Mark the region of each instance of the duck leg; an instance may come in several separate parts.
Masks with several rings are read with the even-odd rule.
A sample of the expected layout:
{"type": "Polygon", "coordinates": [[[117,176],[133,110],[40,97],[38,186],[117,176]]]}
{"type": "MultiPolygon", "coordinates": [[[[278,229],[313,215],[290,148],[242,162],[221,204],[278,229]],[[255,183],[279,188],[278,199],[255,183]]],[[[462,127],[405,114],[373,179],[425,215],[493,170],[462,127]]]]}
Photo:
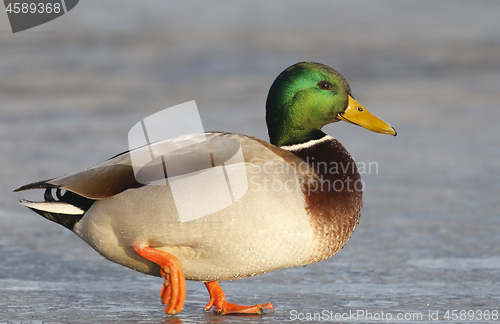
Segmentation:
{"type": "Polygon", "coordinates": [[[256,314],[260,315],[263,314],[263,309],[274,311],[273,306],[269,303],[264,304],[260,305],[248,306],[238,305],[227,302],[223,291],[218,282],[214,281],[210,282],[205,283],[210,295],[210,299],[209,303],[205,306],[204,310],[207,311],[214,306],[214,312],[219,315],[230,314],[256,314]]]}
{"type": "Polygon", "coordinates": [[[170,315],[174,315],[182,311],[184,305],[186,290],[185,279],[180,262],[174,255],[145,246],[134,246],[134,250],[141,256],[157,264],[161,267],[161,275],[164,279],[164,284],[160,294],[163,304],[166,304],[165,312],[170,315]]]}

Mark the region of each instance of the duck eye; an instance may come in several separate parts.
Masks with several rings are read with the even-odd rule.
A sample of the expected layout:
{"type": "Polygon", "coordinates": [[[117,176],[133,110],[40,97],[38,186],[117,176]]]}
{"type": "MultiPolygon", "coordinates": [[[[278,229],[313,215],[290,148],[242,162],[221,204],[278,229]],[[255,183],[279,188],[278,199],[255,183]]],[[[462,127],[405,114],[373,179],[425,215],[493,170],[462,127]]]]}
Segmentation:
{"type": "Polygon", "coordinates": [[[333,87],[332,83],[331,83],[328,81],[322,81],[318,83],[319,87],[324,90],[331,90],[333,87]]]}
{"type": "Polygon", "coordinates": [[[363,112],[363,109],[360,107],[357,108],[358,111],[363,112]]]}

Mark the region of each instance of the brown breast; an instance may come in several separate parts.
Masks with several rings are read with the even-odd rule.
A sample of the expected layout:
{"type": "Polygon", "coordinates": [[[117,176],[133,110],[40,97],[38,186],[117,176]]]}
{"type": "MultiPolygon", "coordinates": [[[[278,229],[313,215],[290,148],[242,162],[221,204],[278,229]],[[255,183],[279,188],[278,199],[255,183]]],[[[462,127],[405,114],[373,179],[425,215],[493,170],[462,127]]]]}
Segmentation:
{"type": "Polygon", "coordinates": [[[307,209],[315,233],[316,249],[313,253],[311,262],[319,262],[332,256],[346,244],[358,223],[362,204],[362,191],[363,185],[354,160],[340,142],[335,139],[331,138],[325,141],[320,142],[310,147],[301,148],[292,152],[303,159],[307,163],[314,168],[318,177],[303,184],[302,189],[306,199],[307,209]]]}

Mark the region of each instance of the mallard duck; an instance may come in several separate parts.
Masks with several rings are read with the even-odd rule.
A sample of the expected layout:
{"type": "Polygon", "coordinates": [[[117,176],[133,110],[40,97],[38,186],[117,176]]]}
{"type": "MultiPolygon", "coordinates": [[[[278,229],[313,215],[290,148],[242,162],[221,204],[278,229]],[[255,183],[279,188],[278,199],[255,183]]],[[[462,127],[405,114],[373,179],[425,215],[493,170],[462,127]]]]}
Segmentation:
{"type": "MultiPolygon", "coordinates": [[[[219,132],[212,132],[161,141],[121,154],[95,166],[74,174],[29,184],[14,190],[45,189],[44,201],[36,202],[21,199],[21,203],[41,215],[68,228],[107,259],[146,274],[164,277],[164,283],[160,295],[167,314],[178,314],[183,308],[185,297],[185,279],[204,282],[210,296],[206,311],[213,307],[216,314],[262,314],[264,310],[274,310],[270,303],[246,306],[229,303],[218,282],[249,277],[282,268],[306,265],[324,260],[332,256],[344,246],[357,226],[362,204],[362,187],[355,162],[340,142],[321,131],[322,127],[341,120],[361,126],[375,132],[396,135],[396,131],[387,123],[371,114],[353,99],[349,85],[341,75],[330,67],[318,63],[302,62],[291,66],[282,72],[271,86],[266,103],[266,120],[271,143],[249,136],[219,132]],[[210,167],[224,166],[225,182],[234,189],[242,182],[243,194],[231,196],[231,204],[202,215],[182,219],[174,199],[173,182],[152,183],[161,179],[146,170],[140,182],[133,166],[133,155],[148,154],[152,147],[163,155],[161,159],[156,158],[149,163],[149,167],[164,165],[165,159],[179,171],[173,175],[169,171],[163,176],[187,179],[187,175],[201,173],[206,167],[188,168],[200,159],[200,135],[209,143],[212,159],[210,167]],[[237,150],[242,154],[242,159],[236,162],[229,161],[237,150]],[[172,152],[171,144],[186,142],[190,144],[177,146],[178,150],[172,152]],[[232,178],[231,174],[242,171],[244,177],[232,178]],[[215,156],[226,156],[220,162],[215,156]]],[[[187,200],[189,204],[196,206],[222,194],[211,180],[182,188],[185,195],[195,191],[196,196],[187,200]]]]}

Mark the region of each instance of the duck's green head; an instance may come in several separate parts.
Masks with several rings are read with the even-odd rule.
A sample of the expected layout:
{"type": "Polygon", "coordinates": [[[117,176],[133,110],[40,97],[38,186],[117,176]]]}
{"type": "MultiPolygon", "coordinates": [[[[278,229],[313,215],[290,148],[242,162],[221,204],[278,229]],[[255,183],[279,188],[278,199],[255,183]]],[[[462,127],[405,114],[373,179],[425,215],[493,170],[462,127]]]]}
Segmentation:
{"type": "Polygon", "coordinates": [[[342,120],[359,125],[375,132],[396,135],[396,131],[387,123],[371,114],[352,98],[350,88],[343,76],[328,66],[316,63],[302,62],[291,66],[281,73],[271,86],[266,103],[266,120],[271,143],[278,146],[291,145],[306,142],[313,139],[319,139],[325,135],[320,129],[327,124],[342,120]]]}

